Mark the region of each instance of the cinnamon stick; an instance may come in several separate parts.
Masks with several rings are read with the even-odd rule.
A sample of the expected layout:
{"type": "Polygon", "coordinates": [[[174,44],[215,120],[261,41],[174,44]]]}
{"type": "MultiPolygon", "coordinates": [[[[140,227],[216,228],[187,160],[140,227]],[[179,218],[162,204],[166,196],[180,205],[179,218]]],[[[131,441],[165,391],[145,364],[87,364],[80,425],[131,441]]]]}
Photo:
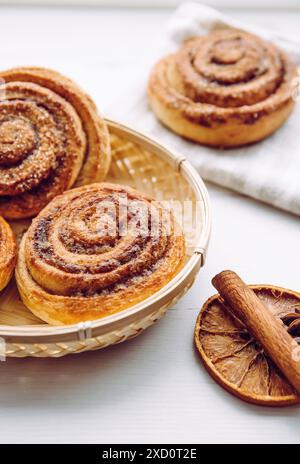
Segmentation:
{"type": "Polygon", "coordinates": [[[293,354],[299,346],[295,340],[288,334],[281,320],[275,317],[257,296],[252,289],[245,284],[235,272],[227,270],[222,272],[213,278],[212,283],[226,303],[237,317],[242,321],[253,336],[261,345],[265,351],[297,391],[300,395],[300,363],[298,358],[293,354]]]}

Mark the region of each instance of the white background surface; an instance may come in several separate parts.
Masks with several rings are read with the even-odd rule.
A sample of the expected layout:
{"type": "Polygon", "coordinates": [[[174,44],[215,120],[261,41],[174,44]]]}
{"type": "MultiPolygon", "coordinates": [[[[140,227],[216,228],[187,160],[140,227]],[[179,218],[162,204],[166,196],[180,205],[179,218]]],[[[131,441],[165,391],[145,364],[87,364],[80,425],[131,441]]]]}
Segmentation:
{"type": "MultiPolygon", "coordinates": [[[[0,4],[10,5],[8,4],[33,5],[92,5],[125,7],[129,6],[130,7],[173,7],[182,3],[182,0],[0,0],[0,4]]],[[[284,0],[284,4],[281,0],[253,0],[249,1],[241,0],[205,0],[206,4],[215,8],[248,8],[251,4],[251,8],[282,8],[299,8],[299,0],[284,0]]]]}
{"type": "MultiPolygon", "coordinates": [[[[192,289],[158,324],[133,340],[101,351],[57,359],[42,360],[36,359],[10,359],[0,364],[0,442],[41,442],[166,443],[253,443],[300,442],[300,407],[273,409],[251,406],[236,399],[221,389],[204,371],[193,348],[193,330],[197,315],[205,299],[213,293],[210,281],[214,274],[226,268],[235,269],[248,283],[271,283],[300,290],[299,274],[300,236],[299,219],[246,198],[208,185],[213,207],[213,233],[206,266],[200,273],[192,289]]],[[[0,35],[2,68],[24,64],[49,66],[57,69],[75,79],[90,92],[103,112],[108,108],[112,96],[127,89],[128,85],[148,63],[147,58],[169,13],[169,10],[104,10],[95,8],[49,9],[1,7],[0,12],[1,22],[0,35]]],[[[234,12],[236,17],[292,34],[300,41],[300,12],[234,12]]]]}

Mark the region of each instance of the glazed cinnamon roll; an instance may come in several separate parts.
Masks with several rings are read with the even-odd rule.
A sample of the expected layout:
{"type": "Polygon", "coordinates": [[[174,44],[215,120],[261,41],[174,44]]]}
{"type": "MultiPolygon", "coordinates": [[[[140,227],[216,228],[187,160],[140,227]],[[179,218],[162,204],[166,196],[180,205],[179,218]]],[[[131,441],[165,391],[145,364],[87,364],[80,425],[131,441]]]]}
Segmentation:
{"type": "Polygon", "coordinates": [[[108,132],[104,121],[99,115],[93,101],[74,82],[56,72],[41,68],[17,68],[0,73],[0,214],[9,219],[29,218],[34,216],[53,198],[75,184],[80,185],[103,180],[108,170],[110,159],[110,149],[108,132]]]}
{"type": "Polygon", "coordinates": [[[4,289],[9,282],[14,272],[15,264],[16,264],[17,250],[15,239],[11,228],[1,216],[0,219],[0,291],[4,289]]]}
{"type": "Polygon", "coordinates": [[[164,58],[154,67],[149,80],[148,91],[151,107],[162,123],[181,136],[206,145],[227,147],[243,145],[261,140],[279,128],[289,116],[294,106],[293,88],[297,74],[297,68],[287,55],[274,45],[246,32],[233,29],[224,29],[187,40],[178,52],[164,58]]]}
{"type": "Polygon", "coordinates": [[[34,314],[50,324],[70,324],[82,321],[97,319],[125,309],[149,297],[171,280],[183,265],[185,253],[184,237],[180,228],[174,218],[173,213],[151,198],[130,188],[107,183],[102,183],[73,189],[55,198],[34,220],[21,242],[16,273],[18,287],[24,303],[34,314]]]}

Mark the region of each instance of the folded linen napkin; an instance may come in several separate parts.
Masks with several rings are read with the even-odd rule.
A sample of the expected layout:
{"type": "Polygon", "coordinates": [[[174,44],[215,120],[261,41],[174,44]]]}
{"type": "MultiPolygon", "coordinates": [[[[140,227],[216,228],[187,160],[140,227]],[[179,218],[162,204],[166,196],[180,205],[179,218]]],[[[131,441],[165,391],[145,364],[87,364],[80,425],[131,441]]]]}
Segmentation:
{"type": "MultiPolygon", "coordinates": [[[[163,127],[156,118],[148,106],[146,91],[149,68],[134,86],[122,95],[124,96],[109,108],[108,116],[130,125],[152,136],[165,145],[188,158],[204,179],[265,202],[282,209],[300,215],[300,100],[287,123],[274,134],[265,140],[251,146],[226,150],[219,150],[198,145],[185,140],[163,127]]],[[[293,55],[296,61],[300,66],[300,46],[286,38],[278,36],[268,31],[239,23],[213,9],[197,3],[185,3],[178,8],[169,21],[164,39],[159,51],[153,54],[152,66],[158,57],[177,49],[181,42],[186,38],[198,34],[202,34],[224,25],[242,28],[273,41],[293,55]]]]}

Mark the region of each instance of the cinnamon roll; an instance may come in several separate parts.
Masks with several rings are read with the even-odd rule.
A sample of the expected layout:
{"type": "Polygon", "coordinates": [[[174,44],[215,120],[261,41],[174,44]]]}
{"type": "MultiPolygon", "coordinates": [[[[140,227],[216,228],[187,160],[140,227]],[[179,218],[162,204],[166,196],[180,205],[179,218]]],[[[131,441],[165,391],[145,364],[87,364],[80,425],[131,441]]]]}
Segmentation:
{"type": "Polygon", "coordinates": [[[21,242],[16,273],[17,284],[24,304],[36,315],[50,324],[57,325],[96,319],[121,311],[149,297],[170,281],[183,265],[185,253],[184,237],[180,228],[175,220],[172,212],[151,198],[131,188],[107,183],[99,183],[70,190],[52,200],[34,220],[21,242]]]}
{"type": "Polygon", "coordinates": [[[11,228],[1,216],[0,219],[0,291],[4,289],[9,282],[14,272],[15,264],[16,264],[17,250],[15,239],[11,228]]]}
{"type": "Polygon", "coordinates": [[[233,29],[224,29],[187,40],[179,51],[162,59],[154,68],[149,79],[148,93],[151,106],[158,119],[173,131],[184,137],[202,144],[227,147],[243,145],[258,141],[268,136],[281,126],[290,114],[294,106],[293,88],[297,72],[296,66],[286,54],[271,43],[265,41],[249,33],[233,29]]]}
{"type": "Polygon", "coordinates": [[[54,71],[41,68],[16,68],[0,73],[0,214],[9,219],[29,218],[34,216],[53,198],[75,184],[80,185],[103,180],[108,170],[110,159],[110,150],[108,130],[104,121],[99,115],[93,101],[74,82],[54,71]]]}

